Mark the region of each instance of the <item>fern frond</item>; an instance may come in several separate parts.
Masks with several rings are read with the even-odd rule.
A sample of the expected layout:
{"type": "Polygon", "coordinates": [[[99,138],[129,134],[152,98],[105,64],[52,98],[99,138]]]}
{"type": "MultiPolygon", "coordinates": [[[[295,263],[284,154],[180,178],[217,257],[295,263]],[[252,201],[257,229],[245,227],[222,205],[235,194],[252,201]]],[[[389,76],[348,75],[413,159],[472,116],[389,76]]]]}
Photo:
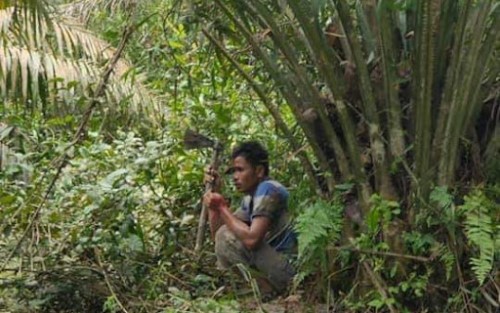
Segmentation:
{"type": "Polygon", "coordinates": [[[476,190],[470,195],[465,197],[465,202],[462,208],[466,217],[465,224],[465,231],[469,242],[479,250],[479,255],[470,259],[470,263],[478,281],[481,285],[493,267],[495,252],[495,244],[496,238],[494,238],[496,233],[490,214],[490,209],[495,207],[480,190],[476,190]]]}
{"type": "Polygon", "coordinates": [[[299,257],[302,257],[305,253],[307,249],[314,249],[315,243],[321,238],[327,236],[330,223],[327,216],[324,211],[317,210],[313,208],[311,208],[298,218],[297,230],[300,234],[298,247],[299,257]]]}
{"type": "Polygon", "coordinates": [[[342,217],[343,207],[338,200],[328,202],[320,200],[305,209],[303,213],[296,219],[296,229],[298,233],[298,252],[300,269],[295,278],[295,283],[300,283],[305,277],[314,272],[316,273],[321,272],[325,273],[332,262],[329,258],[328,250],[328,246],[336,243],[340,237],[343,222],[342,217]]]}
{"type": "Polygon", "coordinates": [[[456,261],[455,262],[455,257],[453,253],[450,250],[448,246],[441,244],[439,244],[437,248],[439,259],[443,264],[445,266],[446,276],[446,281],[450,281],[452,271],[456,261]]]}
{"type": "Polygon", "coordinates": [[[319,249],[324,251],[325,247],[324,244],[332,243],[339,239],[343,223],[342,218],[342,206],[322,201],[318,201],[304,211],[297,219],[296,229],[299,234],[299,245],[298,249],[299,254],[299,258],[303,258],[307,255],[314,254],[314,251],[319,249]]]}

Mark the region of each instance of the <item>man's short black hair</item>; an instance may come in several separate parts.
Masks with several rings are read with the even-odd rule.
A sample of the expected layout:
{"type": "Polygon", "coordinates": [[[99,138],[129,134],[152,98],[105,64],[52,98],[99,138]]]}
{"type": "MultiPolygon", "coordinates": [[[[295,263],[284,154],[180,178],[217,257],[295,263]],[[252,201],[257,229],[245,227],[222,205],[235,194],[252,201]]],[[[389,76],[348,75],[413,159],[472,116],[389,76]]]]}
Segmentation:
{"type": "Polygon", "coordinates": [[[264,168],[266,177],[269,173],[269,160],[267,151],[259,142],[255,141],[247,141],[241,143],[233,149],[232,156],[233,161],[238,156],[244,157],[251,165],[255,167],[261,164],[264,168]]]}

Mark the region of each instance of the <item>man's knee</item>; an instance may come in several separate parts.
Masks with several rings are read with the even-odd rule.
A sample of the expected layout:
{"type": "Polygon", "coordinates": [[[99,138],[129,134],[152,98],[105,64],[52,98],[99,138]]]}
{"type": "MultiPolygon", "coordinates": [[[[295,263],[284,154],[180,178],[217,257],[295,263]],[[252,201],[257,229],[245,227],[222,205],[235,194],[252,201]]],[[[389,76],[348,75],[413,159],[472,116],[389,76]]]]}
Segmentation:
{"type": "Polygon", "coordinates": [[[216,232],[215,239],[215,251],[219,265],[224,268],[227,268],[237,263],[246,263],[245,253],[245,249],[243,245],[239,239],[224,225],[216,232]]]}

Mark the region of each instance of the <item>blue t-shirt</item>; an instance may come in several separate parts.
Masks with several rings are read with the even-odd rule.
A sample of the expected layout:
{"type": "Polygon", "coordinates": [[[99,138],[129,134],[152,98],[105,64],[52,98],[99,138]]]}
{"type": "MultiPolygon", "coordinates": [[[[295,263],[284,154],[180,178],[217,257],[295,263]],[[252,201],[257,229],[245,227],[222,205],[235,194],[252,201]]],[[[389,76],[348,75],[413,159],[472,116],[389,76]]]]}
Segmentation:
{"type": "Polygon", "coordinates": [[[290,252],[295,249],[297,239],[289,218],[288,209],[288,202],[289,194],[286,188],[278,182],[270,179],[266,179],[259,184],[254,194],[250,195],[245,195],[242,201],[241,206],[235,213],[236,216],[250,225],[254,217],[261,216],[265,216],[269,218],[271,222],[270,228],[265,238],[268,243],[278,251],[283,252],[290,252]]]}

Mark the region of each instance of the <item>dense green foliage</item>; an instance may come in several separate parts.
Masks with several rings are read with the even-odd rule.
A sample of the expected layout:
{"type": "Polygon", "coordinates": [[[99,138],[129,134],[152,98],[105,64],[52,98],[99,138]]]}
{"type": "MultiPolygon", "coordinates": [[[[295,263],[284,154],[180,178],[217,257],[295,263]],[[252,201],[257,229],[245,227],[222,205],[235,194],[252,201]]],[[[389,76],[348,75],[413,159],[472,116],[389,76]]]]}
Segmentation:
{"type": "MultiPolygon", "coordinates": [[[[500,212],[499,122],[498,114],[500,6],[492,1],[186,1],[164,0],[136,1],[4,1],[0,6],[0,252],[0,309],[15,312],[234,312],[265,310],[258,298],[250,309],[247,301],[260,295],[250,271],[242,280],[216,271],[212,245],[208,237],[200,257],[193,252],[201,195],[203,170],[212,152],[186,150],[181,140],[185,129],[194,129],[224,143],[224,164],[229,163],[228,152],[236,142],[250,138],[262,141],[270,150],[272,175],[289,187],[291,208],[299,234],[298,273],[289,294],[303,302],[296,312],[319,311],[313,303],[341,312],[493,312],[499,308],[500,212]],[[94,94],[105,67],[122,42],[128,28],[133,31],[101,97],[94,94]],[[253,289],[249,298],[238,294],[246,287],[253,289]]],[[[239,198],[226,177],[223,190],[236,208],[239,198]]],[[[293,312],[292,300],[278,304],[293,312]]]]}

